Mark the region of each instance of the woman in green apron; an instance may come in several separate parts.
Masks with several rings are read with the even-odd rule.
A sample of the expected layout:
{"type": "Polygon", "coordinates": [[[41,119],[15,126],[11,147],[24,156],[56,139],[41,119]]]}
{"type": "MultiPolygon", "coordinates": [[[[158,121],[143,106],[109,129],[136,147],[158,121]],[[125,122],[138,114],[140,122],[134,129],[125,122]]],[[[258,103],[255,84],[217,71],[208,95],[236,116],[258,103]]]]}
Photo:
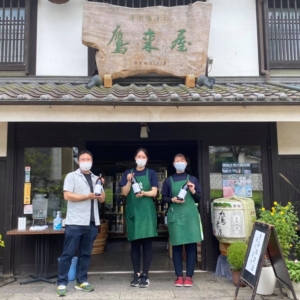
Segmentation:
{"type": "Polygon", "coordinates": [[[162,189],[162,201],[165,203],[169,203],[169,207],[167,217],[168,230],[173,252],[173,262],[177,278],[175,282],[175,286],[184,286],[189,287],[193,285],[192,277],[194,272],[197,254],[197,242],[201,242],[203,238],[201,222],[197,207],[194,203],[199,203],[201,198],[201,187],[196,177],[186,174],[185,170],[187,163],[185,156],[182,154],[177,154],[174,158],[173,164],[176,170],[175,174],[169,177],[164,181],[162,189]],[[183,277],[182,258],[183,244],[186,252],[186,278],[183,277]]]}
{"type": "Polygon", "coordinates": [[[157,236],[157,219],[156,210],[153,199],[157,194],[158,182],[156,171],[146,168],[146,164],[148,159],[148,153],[146,149],[141,148],[136,151],[135,159],[137,166],[133,169],[126,170],[120,182],[120,186],[122,186],[122,192],[126,197],[126,223],[128,240],[131,242],[131,256],[134,272],[133,279],[130,284],[133,287],[149,287],[149,282],[148,273],[153,256],[152,245],[152,238],[157,236]],[[143,249],[143,269],[141,273],[140,267],[141,245],[143,249]]]}

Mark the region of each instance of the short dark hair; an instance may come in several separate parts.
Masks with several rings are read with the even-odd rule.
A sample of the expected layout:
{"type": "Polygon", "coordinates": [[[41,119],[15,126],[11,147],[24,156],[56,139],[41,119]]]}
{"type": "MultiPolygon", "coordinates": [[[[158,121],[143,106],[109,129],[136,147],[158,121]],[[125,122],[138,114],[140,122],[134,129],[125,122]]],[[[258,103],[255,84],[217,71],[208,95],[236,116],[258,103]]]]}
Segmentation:
{"type": "Polygon", "coordinates": [[[185,154],[184,156],[182,153],[179,153],[174,156],[174,160],[178,157],[180,157],[186,160],[185,154]]]}
{"type": "Polygon", "coordinates": [[[141,151],[145,153],[143,154],[145,154],[147,158],[149,158],[148,151],[144,148],[140,147],[142,148],[137,149],[137,150],[134,157],[138,156],[136,155],[141,151]]]}
{"type": "Polygon", "coordinates": [[[90,155],[93,160],[93,156],[91,152],[87,150],[82,150],[78,155],[78,161],[81,155],[86,154],[90,155]]]}

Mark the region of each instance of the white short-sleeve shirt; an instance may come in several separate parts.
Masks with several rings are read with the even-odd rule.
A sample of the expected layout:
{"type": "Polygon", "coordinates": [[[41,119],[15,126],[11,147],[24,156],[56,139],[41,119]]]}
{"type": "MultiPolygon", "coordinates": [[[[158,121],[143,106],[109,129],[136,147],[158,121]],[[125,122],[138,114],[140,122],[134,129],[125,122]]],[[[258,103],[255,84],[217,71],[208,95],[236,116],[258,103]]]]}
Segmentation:
{"type": "MultiPolygon", "coordinates": [[[[84,201],[68,201],[67,206],[66,225],[79,225],[86,226],[90,224],[91,210],[91,200],[86,200],[84,201]]],[[[64,181],[64,185],[63,190],[76,194],[86,195],[90,193],[90,187],[85,177],[79,168],[75,172],[68,173],[64,181]]],[[[98,207],[98,202],[95,198],[94,203],[94,213],[95,225],[100,225],[100,221],[98,207]]],[[[98,177],[91,172],[91,177],[93,185],[95,186],[96,181],[98,177]]]]}

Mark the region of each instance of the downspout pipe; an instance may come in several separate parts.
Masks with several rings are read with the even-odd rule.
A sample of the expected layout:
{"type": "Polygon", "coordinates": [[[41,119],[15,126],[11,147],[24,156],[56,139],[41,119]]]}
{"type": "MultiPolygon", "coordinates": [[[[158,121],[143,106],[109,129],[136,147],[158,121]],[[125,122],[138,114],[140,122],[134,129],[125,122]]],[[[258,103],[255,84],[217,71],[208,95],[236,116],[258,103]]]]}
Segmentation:
{"type": "Polygon", "coordinates": [[[269,70],[266,70],[265,67],[265,56],[264,49],[263,44],[264,46],[263,31],[263,8],[264,0],[259,0],[258,3],[258,21],[259,39],[259,43],[260,61],[260,72],[265,75],[266,79],[266,83],[269,83],[270,78],[270,74],[269,70]]]}

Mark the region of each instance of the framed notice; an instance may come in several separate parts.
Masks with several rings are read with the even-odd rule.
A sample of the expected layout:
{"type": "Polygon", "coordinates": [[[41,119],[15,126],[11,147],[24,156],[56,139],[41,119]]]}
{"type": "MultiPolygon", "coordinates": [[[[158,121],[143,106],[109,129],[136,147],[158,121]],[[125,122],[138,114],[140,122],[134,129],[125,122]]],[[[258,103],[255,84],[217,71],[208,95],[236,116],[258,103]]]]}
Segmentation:
{"type": "Polygon", "coordinates": [[[31,197],[30,199],[31,193],[31,183],[24,183],[24,199],[23,203],[26,204],[30,204],[30,203],[31,197]]]}

